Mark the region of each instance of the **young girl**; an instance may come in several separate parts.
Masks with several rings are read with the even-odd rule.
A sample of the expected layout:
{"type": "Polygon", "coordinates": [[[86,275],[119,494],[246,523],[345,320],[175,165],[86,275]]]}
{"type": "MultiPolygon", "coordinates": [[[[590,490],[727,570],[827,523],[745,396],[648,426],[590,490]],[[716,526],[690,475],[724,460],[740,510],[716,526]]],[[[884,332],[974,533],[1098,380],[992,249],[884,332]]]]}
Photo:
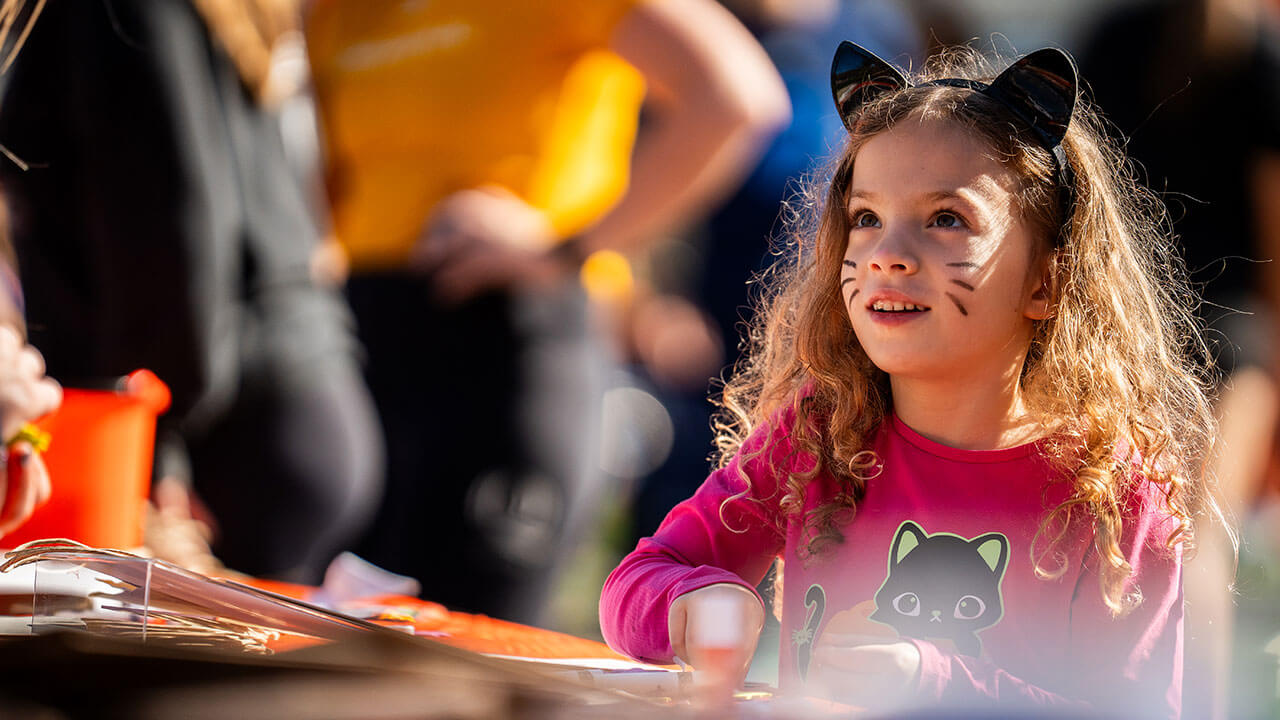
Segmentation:
{"type": "Polygon", "coordinates": [[[752,336],[753,348],[723,392],[720,468],[625,559],[606,582],[599,610],[604,636],[618,651],[653,662],[704,662],[708,653],[695,642],[708,596],[736,604],[744,631],[734,651],[744,673],[763,621],[764,607],[754,590],[776,557],[786,561],[781,600],[780,685],[858,705],[1028,706],[1180,715],[1182,622],[1181,558],[1191,544],[1194,515],[1212,508],[1203,463],[1215,432],[1205,382],[1193,355],[1203,351],[1186,282],[1162,223],[1161,205],[1136,185],[1092,108],[1078,96],[1074,62],[1052,48],[1025,56],[995,78],[977,54],[959,49],[935,58],[913,79],[857,46],[842,43],[832,66],[833,93],[851,137],[837,161],[815,231],[796,233],[797,254],[775,270],[752,336]]]}

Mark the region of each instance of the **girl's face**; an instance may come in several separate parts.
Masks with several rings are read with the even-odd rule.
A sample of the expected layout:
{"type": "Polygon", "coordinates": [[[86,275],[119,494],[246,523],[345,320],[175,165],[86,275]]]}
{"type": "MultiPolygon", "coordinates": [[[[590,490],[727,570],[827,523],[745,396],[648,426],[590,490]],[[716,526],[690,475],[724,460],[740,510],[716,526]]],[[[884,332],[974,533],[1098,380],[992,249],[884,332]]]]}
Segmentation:
{"type": "Polygon", "coordinates": [[[848,213],[850,229],[843,264],[840,289],[854,332],[873,363],[893,377],[935,381],[1020,372],[1032,333],[1032,320],[1047,317],[1048,304],[1041,267],[1033,267],[1033,233],[1021,216],[1014,193],[1018,181],[974,134],[950,122],[909,118],[866,142],[858,152],[852,175],[848,213]]]}

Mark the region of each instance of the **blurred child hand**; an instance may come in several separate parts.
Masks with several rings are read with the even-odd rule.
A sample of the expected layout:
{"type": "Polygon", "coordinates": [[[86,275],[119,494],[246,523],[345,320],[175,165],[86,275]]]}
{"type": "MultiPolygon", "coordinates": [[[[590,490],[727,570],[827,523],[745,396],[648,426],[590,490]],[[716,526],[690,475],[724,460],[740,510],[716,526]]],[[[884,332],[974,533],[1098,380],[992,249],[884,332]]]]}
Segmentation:
{"type": "Polygon", "coordinates": [[[0,539],[15,530],[32,515],[35,510],[49,499],[52,489],[47,469],[41,457],[25,442],[19,442],[10,449],[6,466],[0,474],[0,539]]]}
{"type": "Polygon", "coordinates": [[[0,441],[6,442],[17,435],[22,426],[56,409],[61,403],[62,391],[57,382],[45,376],[45,364],[42,356],[35,348],[27,344],[16,330],[7,325],[0,325],[0,441]]]}
{"type": "Polygon", "coordinates": [[[765,619],[764,608],[760,601],[752,592],[736,584],[722,583],[709,586],[681,595],[671,604],[668,617],[669,638],[674,655],[699,670],[707,670],[717,666],[728,668],[733,688],[741,685],[755,650],[765,619]],[[738,632],[729,633],[734,639],[730,647],[707,647],[705,642],[700,642],[699,627],[715,623],[723,617],[735,617],[739,623],[738,632]],[[733,612],[725,612],[726,605],[737,609],[733,612]],[[715,613],[718,617],[708,617],[708,613],[715,613]]]}
{"type": "MultiPolygon", "coordinates": [[[[56,409],[61,403],[62,391],[57,382],[45,376],[44,360],[37,350],[27,344],[16,330],[0,323],[0,437],[6,442],[15,437],[24,425],[56,409]]],[[[42,460],[27,441],[18,441],[9,446],[8,466],[0,476],[0,537],[12,531],[30,516],[35,509],[49,498],[51,489],[48,473],[42,460]]]]}
{"type": "Polygon", "coordinates": [[[919,678],[921,661],[919,650],[910,642],[890,639],[880,636],[847,633],[825,632],[816,646],[813,655],[814,668],[810,672],[811,683],[823,694],[831,699],[865,708],[883,708],[899,705],[909,694],[919,678]]]}

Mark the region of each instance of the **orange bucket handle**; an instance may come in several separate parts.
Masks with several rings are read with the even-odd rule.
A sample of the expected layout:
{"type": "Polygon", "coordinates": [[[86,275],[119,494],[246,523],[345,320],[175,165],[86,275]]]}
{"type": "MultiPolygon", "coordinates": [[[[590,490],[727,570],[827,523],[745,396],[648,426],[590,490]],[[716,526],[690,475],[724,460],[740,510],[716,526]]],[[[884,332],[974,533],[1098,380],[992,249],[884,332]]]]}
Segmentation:
{"type": "Polygon", "coordinates": [[[122,391],[136,397],[157,416],[163,413],[171,406],[171,393],[168,387],[152,371],[145,369],[139,369],[124,377],[120,383],[122,391]]]}

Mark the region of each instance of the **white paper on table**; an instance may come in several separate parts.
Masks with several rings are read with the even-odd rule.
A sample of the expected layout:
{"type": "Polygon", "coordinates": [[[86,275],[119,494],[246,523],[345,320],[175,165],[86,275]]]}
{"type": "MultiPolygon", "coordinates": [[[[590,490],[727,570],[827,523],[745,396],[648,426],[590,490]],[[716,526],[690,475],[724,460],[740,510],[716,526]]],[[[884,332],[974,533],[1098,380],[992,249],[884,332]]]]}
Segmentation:
{"type": "Polygon", "coordinates": [[[350,633],[374,630],[376,626],[310,606],[301,602],[229,580],[209,578],[163,561],[147,558],[114,555],[87,549],[56,549],[47,550],[38,561],[0,573],[0,582],[24,587],[38,596],[64,593],[111,600],[114,604],[125,603],[135,605],[144,616],[147,608],[177,610],[281,631],[335,640],[350,633]],[[109,585],[99,578],[78,578],[80,568],[112,578],[118,585],[109,585]]]}

